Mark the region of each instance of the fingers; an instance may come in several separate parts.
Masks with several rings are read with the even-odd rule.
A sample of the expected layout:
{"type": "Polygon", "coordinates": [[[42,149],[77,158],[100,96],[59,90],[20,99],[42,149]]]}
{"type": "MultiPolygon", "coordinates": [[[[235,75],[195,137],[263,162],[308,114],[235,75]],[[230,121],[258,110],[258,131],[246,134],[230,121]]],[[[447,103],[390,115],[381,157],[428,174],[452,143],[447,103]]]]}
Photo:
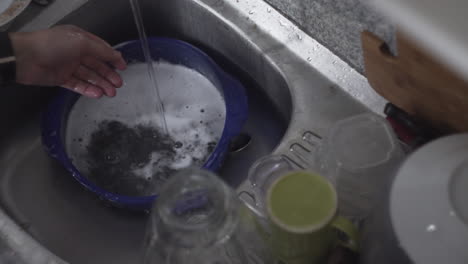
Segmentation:
{"type": "Polygon", "coordinates": [[[93,38],[88,36],[90,33],[86,34],[86,35],[90,41],[86,51],[85,50],[86,55],[97,58],[104,62],[108,62],[118,70],[125,70],[127,65],[120,52],[115,50],[106,43],[103,43],[103,41],[98,41],[93,38]]]}
{"type": "Polygon", "coordinates": [[[99,98],[103,95],[103,91],[98,87],[88,82],[79,79],[79,78],[75,77],[71,77],[66,83],[61,86],[88,97],[95,98],[99,98]]]}
{"type": "Polygon", "coordinates": [[[116,94],[116,87],[106,79],[102,77],[102,76],[90,69],[82,65],[81,64],[75,72],[73,76],[81,80],[89,83],[93,85],[94,86],[101,88],[105,95],[109,96],[110,97],[114,97],[116,94]]]}
{"type": "Polygon", "coordinates": [[[116,87],[120,87],[122,84],[122,80],[118,74],[108,66],[94,58],[86,57],[82,62],[83,64],[78,67],[71,78],[62,85],[65,88],[69,89],[86,96],[94,98],[98,98],[104,95],[111,97],[116,96],[116,87]]]}
{"type": "Polygon", "coordinates": [[[111,97],[116,96],[116,88],[122,86],[123,81],[118,73],[113,69],[125,70],[126,64],[120,52],[113,49],[107,42],[93,34],[85,31],[75,26],[56,26],[57,34],[65,34],[69,38],[64,39],[69,42],[70,47],[74,46],[79,55],[70,56],[69,61],[66,60],[67,54],[63,54],[64,60],[64,66],[72,60],[73,72],[71,78],[67,71],[65,82],[62,86],[69,89],[86,96],[98,98],[104,95],[111,97]],[[73,33],[81,37],[71,38],[69,36],[73,33]]]}
{"type": "Polygon", "coordinates": [[[122,86],[123,82],[119,74],[106,64],[92,57],[88,56],[82,60],[82,64],[89,68],[90,69],[96,72],[101,76],[106,79],[110,82],[117,88],[122,86]]]}
{"type": "Polygon", "coordinates": [[[95,35],[80,28],[72,25],[67,25],[63,26],[59,26],[57,27],[67,28],[68,30],[76,32],[82,35],[87,39],[86,46],[84,51],[86,55],[97,58],[103,61],[103,62],[107,62],[111,64],[117,69],[122,70],[126,69],[126,63],[121,54],[121,53],[115,50],[111,47],[109,43],[95,35]]]}

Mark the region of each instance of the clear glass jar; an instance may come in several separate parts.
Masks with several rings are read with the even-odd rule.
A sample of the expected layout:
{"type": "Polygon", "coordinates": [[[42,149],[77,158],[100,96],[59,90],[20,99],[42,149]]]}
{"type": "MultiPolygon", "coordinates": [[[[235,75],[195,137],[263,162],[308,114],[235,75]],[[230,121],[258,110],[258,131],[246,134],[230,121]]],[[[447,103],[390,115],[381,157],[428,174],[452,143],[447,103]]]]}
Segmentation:
{"type": "Polygon", "coordinates": [[[170,178],[163,187],[152,211],[146,243],[145,264],[238,264],[261,263],[272,263],[266,244],[256,229],[254,217],[243,204],[238,200],[233,191],[220,179],[215,175],[206,171],[195,169],[188,169],[170,178]]]}
{"type": "Polygon", "coordinates": [[[372,113],[366,113],[341,120],[334,124],[320,147],[317,164],[320,164],[320,173],[328,178],[336,187],[339,200],[339,210],[342,215],[354,220],[360,221],[366,218],[381,199],[386,189],[391,183],[394,173],[404,159],[404,152],[391,126],[384,118],[372,113]]]}

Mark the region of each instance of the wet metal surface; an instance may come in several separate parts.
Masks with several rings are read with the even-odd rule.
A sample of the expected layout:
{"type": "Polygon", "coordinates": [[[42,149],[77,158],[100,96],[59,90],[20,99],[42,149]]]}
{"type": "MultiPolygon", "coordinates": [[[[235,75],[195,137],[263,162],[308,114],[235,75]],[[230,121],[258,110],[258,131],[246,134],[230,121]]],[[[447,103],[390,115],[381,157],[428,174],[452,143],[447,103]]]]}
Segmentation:
{"type": "MultiPolygon", "coordinates": [[[[385,101],[372,91],[364,77],[261,0],[141,0],[148,35],[157,35],[179,38],[197,46],[210,55],[220,66],[240,80],[246,87],[249,99],[250,115],[243,132],[252,136],[252,141],[240,152],[230,154],[219,175],[233,187],[241,191],[247,188],[243,183],[253,162],[262,156],[272,153],[283,155],[298,167],[309,167],[317,144],[330,126],[337,120],[366,111],[382,112],[385,101]]],[[[0,210],[0,237],[6,238],[7,244],[14,249],[14,254],[28,263],[50,263],[64,261],[72,263],[136,263],[139,259],[147,216],[133,214],[108,207],[78,185],[62,167],[44,153],[40,141],[39,113],[50,98],[50,89],[27,87],[5,87],[4,94],[0,102],[0,121],[5,129],[0,132],[0,204],[6,215],[0,210]]],[[[113,44],[138,37],[127,0],[95,0],[88,2],[61,22],[76,24],[104,38],[113,44]]]]}

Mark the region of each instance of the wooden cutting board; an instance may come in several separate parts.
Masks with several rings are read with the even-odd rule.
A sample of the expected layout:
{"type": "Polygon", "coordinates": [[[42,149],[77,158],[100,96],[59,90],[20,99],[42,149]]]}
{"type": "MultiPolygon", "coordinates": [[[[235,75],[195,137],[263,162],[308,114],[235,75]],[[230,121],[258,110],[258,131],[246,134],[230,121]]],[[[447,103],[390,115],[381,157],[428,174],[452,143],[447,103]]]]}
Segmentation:
{"type": "Polygon", "coordinates": [[[390,53],[386,44],[376,36],[369,32],[362,32],[362,41],[366,75],[371,86],[386,99],[410,114],[427,122],[440,131],[449,132],[468,132],[468,83],[459,77],[400,33],[397,33],[398,57],[394,56],[390,53]]]}

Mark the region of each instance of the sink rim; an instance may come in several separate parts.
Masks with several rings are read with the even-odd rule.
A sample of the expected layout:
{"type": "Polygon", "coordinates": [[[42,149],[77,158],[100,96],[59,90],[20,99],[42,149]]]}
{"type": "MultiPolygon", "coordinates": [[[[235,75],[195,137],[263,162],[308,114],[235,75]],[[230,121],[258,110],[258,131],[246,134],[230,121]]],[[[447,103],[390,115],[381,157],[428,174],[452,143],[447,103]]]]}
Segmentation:
{"type": "MultiPolygon", "coordinates": [[[[330,51],[300,29],[268,4],[260,0],[244,0],[233,3],[226,0],[194,0],[197,4],[202,5],[211,12],[218,16],[234,30],[238,31],[245,35],[254,45],[259,35],[250,29],[251,25],[256,25],[258,32],[271,34],[271,37],[281,43],[287,43],[286,50],[291,56],[291,60],[300,64],[304,71],[317,72],[342,89],[367,107],[370,111],[379,112],[386,102],[371,89],[365,78],[330,51]],[[222,15],[227,8],[236,11],[236,16],[244,18],[240,23],[241,27],[222,15]],[[286,31],[286,27],[294,30],[286,31]],[[344,71],[346,75],[340,75],[344,71]]],[[[291,97],[292,110],[290,124],[283,138],[273,153],[278,154],[289,155],[291,145],[301,139],[308,130],[302,126],[308,112],[304,105],[299,105],[300,100],[304,93],[305,84],[286,72],[291,72],[288,65],[279,65],[277,58],[278,54],[285,51],[272,49],[262,51],[263,55],[273,66],[277,67],[279,72],[286,81],[291,97]]],[[[3,224],[0,230],[0,235],[7,238],[6,243],[15,248],[17,255],[25,261],[33,263],[67,263],[44,247],[30,235],[24,231],[0,208],[0,220],[3,224]],[[33,257],[41,258],[39,261],[33,257]]],[[[315,133],[319,136],[325,132],[325,127],[320,127],[315,133]]]]}

